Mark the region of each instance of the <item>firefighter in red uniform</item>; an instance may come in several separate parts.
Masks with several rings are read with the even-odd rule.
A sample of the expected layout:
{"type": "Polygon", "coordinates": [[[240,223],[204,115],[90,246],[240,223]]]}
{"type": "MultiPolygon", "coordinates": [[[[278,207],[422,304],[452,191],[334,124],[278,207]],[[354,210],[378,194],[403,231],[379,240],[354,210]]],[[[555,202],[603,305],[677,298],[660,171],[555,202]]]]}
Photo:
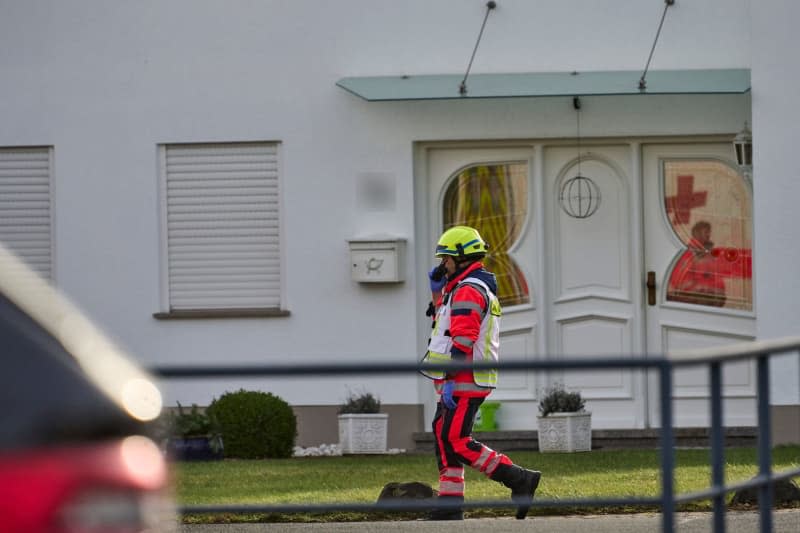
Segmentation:
{"type": "MultiPolygon", "coordinates": [[[[486,254],[487,246],[476,229],[465,226],[456,226],[446,231],[439,239],[435,255],[443,261],[429,275],[435,304],[431,310],[434,315],[433,329],[424,362],[443,364],[451,362],[494,362],[498,361],[500,306],[495,293],[497,288],[494,274],[485,270],[481,261],[486,254]]],[[[439,470],[439,501],[447,503],[434,511],[430,518],[436,520],[463,520],[463,512],[459,505],[464,502],[464,465],[468,465],[510,488],[512,498],[518,505],[516,518],[525,519],[542,473],[518,467],[506,456],[473,439],[471,435],[475,417],[481,404],[496,386],[497,369],[474,368],[445,372],[426,371],[425,375],[433,379],[436,390],[440,396],[433,422],[433,430],[436,440],[436,454],[439,470]]]]}

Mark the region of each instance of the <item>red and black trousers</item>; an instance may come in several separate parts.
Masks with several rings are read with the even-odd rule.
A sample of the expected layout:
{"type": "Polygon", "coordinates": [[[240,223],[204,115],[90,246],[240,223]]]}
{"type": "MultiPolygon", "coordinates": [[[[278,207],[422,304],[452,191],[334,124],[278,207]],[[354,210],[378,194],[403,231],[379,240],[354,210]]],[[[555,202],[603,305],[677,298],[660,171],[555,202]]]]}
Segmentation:
{"type": "Polygon", "coordinates": [[[459,497],[463,499],[465,486],[464,479],[464,466],[467,465],[491,478],[500,465],[513,465],[512,461],[506,456],[493,450],[472,438],[472,430],[479,408],[486,397],[454,396],[455,409],[448,408],[439,400],[432,427],[436,442],[436,456],[439,469],[439,496],[444,497],[459,497]]]}

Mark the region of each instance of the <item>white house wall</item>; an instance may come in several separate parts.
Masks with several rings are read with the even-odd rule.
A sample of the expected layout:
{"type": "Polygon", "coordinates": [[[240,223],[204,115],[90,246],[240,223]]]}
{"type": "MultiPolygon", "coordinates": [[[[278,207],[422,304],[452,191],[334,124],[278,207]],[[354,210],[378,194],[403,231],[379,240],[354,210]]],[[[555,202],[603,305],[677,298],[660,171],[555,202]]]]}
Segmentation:
{"type": "MultiPolygon", "coordinates": [[[[361,360],[417,360],[425,334],[420,305],[426,291],[424,269],[432,259],[417,243],[420,220],[415,220],[414,142],[439,140],[573,137],[575,124],[566,98],[470,101],[367,103],[334,86],[340,77],[464,72],[486,9],[483,0],[353,0],[347,1],[97,0],[0,0],[0,120],[0,146],[52,146],[54,150],[56,283],[146,364],[216,364],[361,360]],[[242,319],[156,320],[152,315],[160,309],[160,241],[157,151],[160,144],[231,141],[280,141],[285,295],[290,317],[242,319]],[[347,238],[380,233],[409,238],[405,283],[368,287],[351,282],[347,238]],[[358,202],[359,179],[374,171],[394,185],[393,202],[374,212],[358,202]]],[[[488,20],[472,73],[642,69],[664,6],[661,0],[500,0],[488,20]]],[[[680,0],[669,10],[650,69],[748,68],[753,53],[753,113],[759,171],[797,187],[788,143],[798,118],[792,89],[773,86],[773,78],[787,76],[784,63],[770,54],[791,56],[791,27],[782,11],[793,2],[759,4],[752,28],[772,38],[777,24],[781,46],[763,37],[751,51],[749,0],[680,0]],[[795,105],[792,116],[778,102],[795,105]]],[[[581,131],[587,137],[736,133],[750,113],[750,95],[588,98],[581,131]]],[[[412,376],[168,382],[166,402],[205,403],[225,390],[243,387],[270,390],[296,405],[337,404],[349,388],[376,390],[384,403],[415,403],[427,397],[428,386],[412,376]]],[[[775,185],[766,185],[755,193],[778,203],[780,209],[756,208],[758,310],[764,338],[791,333],[800,318],[797,302],[785,289],[786,273],[763,252],[778,252],[797,265],[797,230],[775,234],[768,230],[794,210],[793,197],[775,185]]],[[[797,403],[797,392],[777,395],[778,400],[797,403]]],[[[780,384],[797,390],[797,372],[780,384]]]]}
{"type": "MultiPolygon", "coordinates": [[[[786,53],[795,45],[797,34],[796,22],[800,19],[800,4],[787,0],[776,0],[764,3],[758,2],[751,8],[753,41],[752,56],[754,163],[755,270],[757,277],[757,306],[759,337],[767,339],[797,334],[800,323],[800,306],[796,281],[800,263],[800,226],[792,220],[796,209],[796,199],[800,197],[800,176],[796,161],[797,126],[800,122],[800,105],[797,98],[800,81],[800,61],[796,55],[786,53]]],[[[800,364],[797,357],[793,355],[774,360],[771,375],[771,403],[778,405],[800,405],[800,364]]],[[[794,416],[785,422],[793,425],[800,440],[800,412],[794,412],[794,416]]]]}

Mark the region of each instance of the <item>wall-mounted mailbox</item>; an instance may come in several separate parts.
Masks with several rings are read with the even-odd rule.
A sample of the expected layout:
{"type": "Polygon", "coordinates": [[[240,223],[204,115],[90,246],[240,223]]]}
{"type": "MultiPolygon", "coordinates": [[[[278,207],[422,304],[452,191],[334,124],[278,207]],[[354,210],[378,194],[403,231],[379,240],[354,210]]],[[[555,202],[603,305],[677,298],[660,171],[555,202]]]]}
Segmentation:
{"type": "Polygon", "coordinates": [[[377,238],[373,239],[355,239],[349,240],[351,264],[351,273],[353,281],[371,283],[391,283],[405,281],[404,268],[406,240],[397,238],[377,238]]]}

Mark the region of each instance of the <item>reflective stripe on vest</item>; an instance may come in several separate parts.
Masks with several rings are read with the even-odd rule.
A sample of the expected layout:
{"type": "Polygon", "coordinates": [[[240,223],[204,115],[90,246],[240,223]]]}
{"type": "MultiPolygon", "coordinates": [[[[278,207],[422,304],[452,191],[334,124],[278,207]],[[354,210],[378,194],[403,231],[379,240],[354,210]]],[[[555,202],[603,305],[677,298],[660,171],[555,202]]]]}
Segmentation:
{"type": "MultiPolygon", "coordinates": [[[[470,340],[459,337],[458,341],[463,345],[472,347],[472,362],[497,362],[499,358],[499,339],[501,308],[498,299],[485,283],[480,279],[468,277],[457,284],[451,293],[447,294],[437,312],[427,352],[422,363],[445,364],[451,363],[451,350],[454,340],[448,335],[450,326],[451,310],[456,306],[451,306],[451,298],[462,284],[471,285],[485,296],[488,309],[479,311],[482,315],[481,325],[477,340],[472,344],[470,340]]],[[[475,383],[455,383],[456,391],[477,390],[497,387],[497,369],[476,369],[472,372],[475,383]]],[[[444,379],[444,371],[424,370],[423,374],[432,379],[444,379]]],[[[474,302],[458,302],[457,307],[474,309],[474,302]]]]}

